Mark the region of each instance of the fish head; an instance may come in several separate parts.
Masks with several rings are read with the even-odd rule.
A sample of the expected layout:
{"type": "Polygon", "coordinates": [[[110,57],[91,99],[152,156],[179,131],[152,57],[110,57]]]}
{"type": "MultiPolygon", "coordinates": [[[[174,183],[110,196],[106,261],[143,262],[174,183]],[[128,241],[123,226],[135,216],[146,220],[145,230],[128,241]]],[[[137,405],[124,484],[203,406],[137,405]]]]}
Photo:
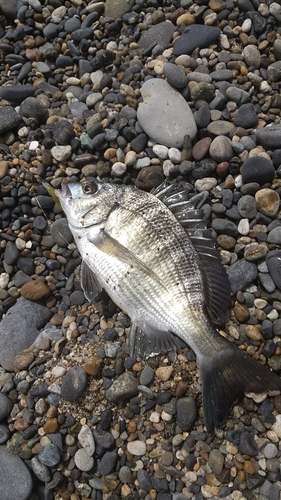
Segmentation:
{"type": "Polygon", "coordinates": [[[111,211],[118,205],[118,201],[122,195],[122,187],[114,184],[104,183],[94,180],[89,180],[79,183],[70,183],[62,182],[60,190],[55,190],[55,194],[59,201],[67,217],[69,224],[73,227],[79,229],[88,227],[99,224],[106,220],[111,211]]]}

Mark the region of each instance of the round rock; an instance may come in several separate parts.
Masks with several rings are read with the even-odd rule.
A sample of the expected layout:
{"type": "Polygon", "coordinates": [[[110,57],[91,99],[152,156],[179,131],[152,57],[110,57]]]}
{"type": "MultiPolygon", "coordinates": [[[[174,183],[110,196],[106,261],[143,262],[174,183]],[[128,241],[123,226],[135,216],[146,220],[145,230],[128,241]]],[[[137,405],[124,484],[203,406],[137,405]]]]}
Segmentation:
{"type": "Polygon", "coordinates": [[[149,79],[143,85],[141,91],[143,102],[139,104],[137,112],[138,120],[142,128],[149,137],[157,143],[165,145],[168,147],[173,147],[182,148],[186,133],[193,139],[196,134],[196,124],[191,110],[184,98],[165,81],[160,79],[149,79]]]}
{"type": "Polygon", "coordinates": [[[33,118],[41,125],[45,124],[47,120],[49,115],[48,110],[39,100],[33,97],[27,97],[22,103],[20,106],[20,114],[22,117],[29,118],[33,118]]]}
{"type": "Polygon", "coordinates": [[[218,135],[220,136],[215,137],[210,146],[209,152],[212,159],[218,162],[219,163],[223,161],[228,161],[232,158],[233,154],[233,150],[231,144],[231,140],[227,137],[222,135],[218,135]]]}
{"type": "Polygon", "coordinates": [[[81,366],[75,366],[70,368],[64,377],[61,386],[61,397],[66,400],[71,401],[77,401],[85,389],[87,384],[87,375],[85,371],[81,366]]]}
{"type": "Polygon", "coordinates": [[[1,498],[1,500],[27,500],[31,493],[33,485],[31,474],[21,458],[9,452],[5,446],[0,446],[0,461],[1,465],[0,470],[1,498]]]}
{"type": "Polygon", "coordinates": [[[178,399],[176,406],[177,416],[177,423],[183,431],[187,431],[194,423],[197,417],[197,409],[195,399],[191,397],[185,397],[178,399]]]}
{"type": "Polygon", "coordinates": [[[242,178],[244,184],[254,182],[258,182],[261,186],[266,183],[268,183],[272,181],[275,175],[275,170],[272,162],[265,158],[259,156],[255,156],[247,159],[244,163],[241,170],[242,178]]]}

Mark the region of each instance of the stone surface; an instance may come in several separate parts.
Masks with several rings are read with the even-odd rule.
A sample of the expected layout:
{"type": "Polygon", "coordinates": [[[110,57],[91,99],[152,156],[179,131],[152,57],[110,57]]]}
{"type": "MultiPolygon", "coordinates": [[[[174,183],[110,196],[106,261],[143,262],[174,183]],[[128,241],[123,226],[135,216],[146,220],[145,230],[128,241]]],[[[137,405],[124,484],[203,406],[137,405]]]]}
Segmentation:
{"type": "Polygon", "coordinates": [[[198,47],[200,48],[207,47],[218,39],[220,35],[220,31],[218,27],[206,26],[195,24],[186,28],[184,32],[174,44],[174,53],[176,57],[182,54],[191,54],[198,47]]]}
{"type": "Polygon", "coordinates": [[[0,446],[0,461],[1,465],[0,470],[0,476],[1,492],[0,496],[1,500],[27,500],[32,491],[33,483],[31,475],[28,469],[21,458],[10,453],[4,446],[0,446]]]}
{"type": "Polygon", "coordinates": [[[163,80],[151,79],[144,83],[141,90],[143,101],[139,106],[137,112],[138,119],[141,126],[148,136],[156,142],[171,147],[182,147],[185,135],[187,134],[193,139],[196,133],[196,125],[191,111],[187,103],[180,94],[170,87],[168,83],[163,80]]]}
{"type": "Polygon", "coordinates": [[[45,325],[52,315],[51,311],[46,307],[37,303],[31,302],[22,297],[20,297],[15,305],[9,309],[5,317],[0,324],[0,365],[8,371],[13,371],[13,360],[17,353],[25,349],[30,347],[35,340],[39,333],[39,329],[45,325]]]}

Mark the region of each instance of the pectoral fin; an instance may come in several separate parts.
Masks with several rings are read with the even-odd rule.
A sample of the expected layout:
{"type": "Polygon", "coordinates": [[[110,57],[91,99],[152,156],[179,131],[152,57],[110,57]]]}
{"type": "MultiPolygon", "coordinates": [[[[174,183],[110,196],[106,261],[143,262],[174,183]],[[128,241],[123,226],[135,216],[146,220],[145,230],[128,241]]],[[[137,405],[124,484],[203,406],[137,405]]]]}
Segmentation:
{"type": "Polygon", "coordinates": [[[129,335],[130,353],[131,356],[139,356],[144,359],[171,351],[176,351],[187,346],[183,341],[171,333],[172,332],[156,330],[146,326],[144,331],[134,323],[132,323],[130,329],[129,335]]]}
{"type": "Polygon", "coordinates": [[[109,317],[113,315],[116,311],[117,307],[107,293],[102,287],[93,271],[89,267],[86,262],[83,262],[81,268],[81,285],[84,292],[85,296],[89,302],[93,303],[99,312],[103,315],[109,317]]]}
{"type": "Polygon", "coordinates": [[[100,231],[99,235],[90,241],[100,250],[109,256],[117,259],[122,262],[127,264],[131,268],[136,268],[149,277],[165,288],[158,276],[143,262],[137,257],[128,249],[114,238],[111,237],[104,229],[100,231]]]}

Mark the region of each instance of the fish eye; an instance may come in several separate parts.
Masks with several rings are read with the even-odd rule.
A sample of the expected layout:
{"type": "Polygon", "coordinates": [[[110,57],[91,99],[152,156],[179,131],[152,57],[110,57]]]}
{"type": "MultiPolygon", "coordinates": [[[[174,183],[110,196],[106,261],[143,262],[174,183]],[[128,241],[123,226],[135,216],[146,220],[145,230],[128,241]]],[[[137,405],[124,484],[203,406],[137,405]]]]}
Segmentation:
{"type": "Polygon", "coordinates": [[[88,181],[88,182],[83,183],[82,187],[83,193],[88,195],[89,194],[94,194],[97,190],[97,184],[88,181]]]}

